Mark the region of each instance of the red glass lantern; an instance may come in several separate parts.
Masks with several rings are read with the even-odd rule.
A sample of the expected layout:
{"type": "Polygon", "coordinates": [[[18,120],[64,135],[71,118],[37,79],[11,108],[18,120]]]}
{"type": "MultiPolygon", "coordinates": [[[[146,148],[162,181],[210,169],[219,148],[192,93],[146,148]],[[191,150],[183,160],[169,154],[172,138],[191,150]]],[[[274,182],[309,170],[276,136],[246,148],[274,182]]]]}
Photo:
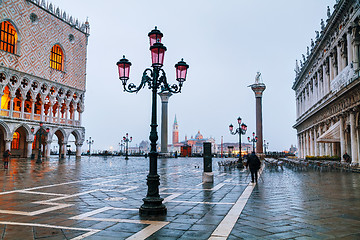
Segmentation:
{"type": "Polygon", "coordinates": [[[132,141],[132,137],[130,137],[130,141],[132,141]]]}
{"type": "Polygon", "coordinates": [[[233,130],[233,125],[231,124],[230,123],[229,128],[230,132],[234,131],[233,130]]]}
{"type": "Polygon", "coordinates": [[[252,133],[254,138],[255,135],[255,132],[252,133]]]}
{"type": "Polygon", "coordinates": [[[124,142],[126,139],[124,136],[123,138],[124,142]]]}
{"type": "Polygon", "coordinates": [[[119,78],[123,83],[123,85],[126,85],[126,83],[129,78],[129,74],[130,70],[131,62],[129,62],[123,55],[123,58],[117,62],[118,69],[119,73],[119,78]]]}
{"type": "Polygon", "coordinates": [[[40,127],[44,126],[43,125],[42,121],[41,123],[40,121],[40,127]]]}
{"type": "Polygon", "coordinates": [[[242,128],[244,135],[247,130],[247,125],[243,124],[241,124],[241,130],[242,128]]]}
{"type": "Polygon", "coordinates": [[[242,120],[239,116],[237,120],[239,125],[241,124],[242,120]]]}
{"type": "Polygon", "coordinates": [[[257,135],[255,138],[256,142],[258,139],[257,135]]]}
{"type": "Polygon", "coordinates": [[[48,128],[47,127],[46,132],[49,133],[50,129],[48,128]]]}
{"type": "Polygon", "coordinates": [[[250,137],[248,137],[248,141],[250,142],[250,137]]]}
{"type": "Polygon", "coordinates": [[[34,133],[34,127],[31,127],[31,133],[34,133]]]}
{"type": "Polygon", "coordinates": [[[180,60],[182,61],[180,61],[175,65],[176,71],[176,80],[180,82],[184,82],[186,79],[187,70],[189,67],[189,65],[185,64],[187,63],[183,61],[183,59],[180,60]]]}
{"type": "Polygon", "coordinates": [[[153,46],[156,42],[161,43],[161,38],[162,40],[163,35],[157,28],[157,26],[155,26],[155,29],[150,32],[149,31],[148,37],[149,35],[150,45],[151,46],[153,46]]]}
{"type": "Polygon", "coordinates": [[[154,43],[150,48],[152,60],[152,66],[155,68],[161,68],[163,65],[165,52],[167,49],[162,43],[156,42],[158,43],[154,43]]]}

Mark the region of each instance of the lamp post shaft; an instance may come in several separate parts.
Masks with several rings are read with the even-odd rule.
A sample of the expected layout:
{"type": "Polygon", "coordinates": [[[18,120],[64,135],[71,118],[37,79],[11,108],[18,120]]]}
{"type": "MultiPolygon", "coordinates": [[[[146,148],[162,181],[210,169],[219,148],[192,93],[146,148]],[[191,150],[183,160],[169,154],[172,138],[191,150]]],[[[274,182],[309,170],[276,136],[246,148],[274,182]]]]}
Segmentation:
{"type": "Polygon", "coordinates": [[[39,163],[41,163],[41,141],[42,135],[41,128],[40,126],[39,135],[39,150],[38,157],[36,162],[39,163]]]}
{"type": "Polygon", "coordinates": [[[239,161],[242,162],[241,149],[241,135],[242,135],[240,123],[239,125],[239,161]]]}
{"type": "Polygon", "coordinates": [[[149,173],[147,177],[147,181],[148,189],[146,197],[143,199],[144,203],[139,209],[140,215],[166,215],[167,210],[164,204],[162,204],[163,198],[160,197],[159,192],[160,178],[157,172],[157,157],[158,155],[156,147],[156,143],[158,139],[157,128],[157,100],[158,78],[159,74],[158,69],[155,68],[153,73],[152,96],[152,105],[151,130],[149,138],[151,142],[151,149],[149,155],[149,173]]]}

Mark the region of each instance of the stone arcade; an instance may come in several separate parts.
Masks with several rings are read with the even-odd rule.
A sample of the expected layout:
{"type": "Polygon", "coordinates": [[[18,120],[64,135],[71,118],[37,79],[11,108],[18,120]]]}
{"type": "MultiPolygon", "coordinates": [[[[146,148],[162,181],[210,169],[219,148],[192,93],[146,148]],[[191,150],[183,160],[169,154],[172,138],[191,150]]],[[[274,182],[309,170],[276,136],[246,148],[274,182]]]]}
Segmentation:
{"type": "Polygon", "coordinates": [[[315,40],[311,40],[311,46],[300,62],[300,66],[296,62],[296,77],[292,88],[296,93],[296,99],[297,119],[294,127],[297,131],[298,143],[301,158],[308,156],[342,156],[346,151],[351,157],[353,163],[359,163],[359,116],[360,94],[359,67],[360,23],[360,9],[359,1],[351,0],[337,0],[332,15],[329,6],[327,10],[327,21],[321,20],[321,31],[316,31],[315,40]]]}
{"type": "Polygon", "coordinates": [[[51,142],[57,138],[60,155],[65,156],[68,139],[71,134],[75,137],[76,156],[81,156],[81,147],[84,141],[85,129],[81,125],[81,115],[84,110],[84,101],[86,74],[86,54],[89,31],[89,22],[81,24],[71,16],[43,0],[8,0],[0,2],[0,31],[1,35],[0,48],[0,99],[1,103],[0,118],[0,151],[11,149],[13,155],[19,157],[29,157],[38,153],[40,146],[45,157],[49,157],[51,142]]]}

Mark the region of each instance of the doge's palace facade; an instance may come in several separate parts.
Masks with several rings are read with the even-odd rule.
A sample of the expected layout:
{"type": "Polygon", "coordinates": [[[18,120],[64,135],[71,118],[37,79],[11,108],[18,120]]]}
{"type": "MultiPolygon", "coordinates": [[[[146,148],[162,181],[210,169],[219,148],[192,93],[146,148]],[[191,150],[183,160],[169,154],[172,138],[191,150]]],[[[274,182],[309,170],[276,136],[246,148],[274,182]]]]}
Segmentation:
{"type": "Polygon", "coordinates": [[[332,14],[329,6],[327,10],[327,20],[320,20],[320,31],[316,31],[315,39],[311,39],[311,45],[307,50],[307,54],[302,56],[299,66],[297,61],[295,72],[296,76],[293,88],[296,94],[296,100],[297,118],[294,127],[297,131],[298,143],[301,158],[308,156],[342,156],[346,151],[350,156],[353,163],[359,163],[359,139],[360,135],[359,126],[360,85],[359,74],[360,17],[360,3],[356,0],[336,0],[332,14]]]}
{"type": "Polygon", "coordinates": [[[81,156],[81,149],[85,136],[85,130],[81,123],[81,116],[84,110],[84,103],[86,80],[86,62],[87,44],[89,33],[89,22],[82,23],[45,0],[0,0],[0,106],[0,152],[10,148],[13,156],[20,157],[30,157],[36,155],[41,148],[44,157],[49,157],[51,142],[57,140],[60,155],[65,156],[69,136],[74,135],[77,156],[81,156]]]}

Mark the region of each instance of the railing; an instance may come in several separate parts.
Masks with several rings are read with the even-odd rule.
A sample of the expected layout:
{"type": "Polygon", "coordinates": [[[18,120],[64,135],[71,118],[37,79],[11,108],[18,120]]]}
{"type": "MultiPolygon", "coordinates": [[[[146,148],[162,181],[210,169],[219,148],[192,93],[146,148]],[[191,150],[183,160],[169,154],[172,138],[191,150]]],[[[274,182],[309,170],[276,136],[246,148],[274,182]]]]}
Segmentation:
{"type": "Polygon", "coordinates": [[[41,116],[38,114],[34,114],[34,120],[40,121],[41,120],[41,116]]]}
{"type": "Polygon", "coordinates": [[[13,111],[13,117],[16,118],[21,118],[21,112],[17,111],[13,111]]]}
{"type": "Polygon", "coordinates": [[[23,118],[25,119],[29,119],[30,121],[31,117],[31,113],[28,113],[24,112],[24,117],[23,118]]]}
{"type": "MultiPolygon", "coordinates": [[[[51,123],[55,123],[64,124],[72,126],[81,126],[80,120],[75,120],[63,118],[53,117],[52,118],[50,122],[50,116],[44,115],[43,116],[43,122],[51,123]]],[[[41,121],[41,115],[39,114],[34,114],[33,119],[31,119],[31,115],[33,114],[26,112],[24,112],[22,118],[24,119],[37,121],[41,121]]],[[[7,117],[11,116],[10,115],[10,110],[4,109],[0,109],[0,116],[7,117]]],[[[12,116],[14,118],[21,118],[22,113],[19,111],[13,111],[12,116]]]]}
{"type": "Polygon", "coordinates": [[[9,110],[1,109],[1,114],[0,115],[3,116],[9,116],[10,111],[9,110]]]}

